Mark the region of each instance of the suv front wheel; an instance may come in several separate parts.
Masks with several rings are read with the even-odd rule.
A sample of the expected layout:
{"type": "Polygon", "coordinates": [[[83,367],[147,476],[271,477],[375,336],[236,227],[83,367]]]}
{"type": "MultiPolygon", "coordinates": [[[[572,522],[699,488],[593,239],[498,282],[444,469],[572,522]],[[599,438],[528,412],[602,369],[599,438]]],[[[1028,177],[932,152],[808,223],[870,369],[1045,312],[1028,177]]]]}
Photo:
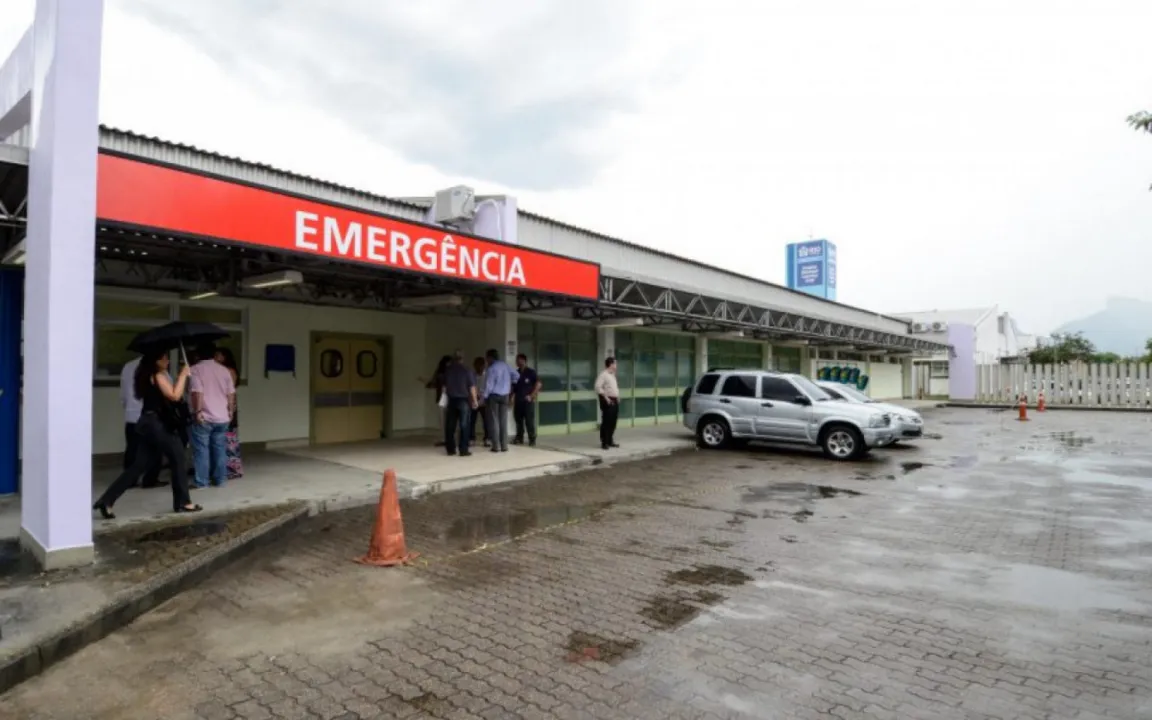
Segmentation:
{"type": "Polygon", "coordinates": [[[707,449],[722,449],[731,442],[731,433],[726,421],[719,417],[713,416],[707,416],[698,423],[697,432],[697,442],[700,447],[707,449]]]}
{"type": "Polygon", "coordinates": [[[825,456],[834,460],[844,461],[858,459],[867,453],[868,449],[859,430],[850,425],[838,424],[828,428],[823,432],[820,444],[825,456]]]}

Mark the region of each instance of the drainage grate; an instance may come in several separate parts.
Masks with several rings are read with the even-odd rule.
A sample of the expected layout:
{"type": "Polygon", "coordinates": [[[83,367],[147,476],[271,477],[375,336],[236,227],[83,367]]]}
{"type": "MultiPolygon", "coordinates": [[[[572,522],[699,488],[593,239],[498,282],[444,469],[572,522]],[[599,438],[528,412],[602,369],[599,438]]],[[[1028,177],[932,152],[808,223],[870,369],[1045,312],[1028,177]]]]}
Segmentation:
{"type": "Polygon", "coordinates": [[[201,521],[188,524],[167,527],[143,535],[138,538],[136,542],[174,542],[211,536],[226,532],[228,528],[227,523],[220,521],[201,521]]]}

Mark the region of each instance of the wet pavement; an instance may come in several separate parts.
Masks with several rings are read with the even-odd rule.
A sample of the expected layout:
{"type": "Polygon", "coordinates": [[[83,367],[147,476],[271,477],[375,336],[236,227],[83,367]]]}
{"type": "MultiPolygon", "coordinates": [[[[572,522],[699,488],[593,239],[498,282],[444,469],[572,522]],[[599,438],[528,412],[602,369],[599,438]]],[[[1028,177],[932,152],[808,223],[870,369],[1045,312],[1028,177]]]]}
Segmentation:
{"type": "Polygon", "coordinates": [[[261,551],[0,698],[0,717],[7,718],[656,718],[1152,718],[1152,416],[1053,411],[1019,424],[1012,412],[939,408],[922,413],[939,438],[878,452],[862,463],[835,464],[803,451],[754,448],[746,452],[695,452],[534,482],[429,497],[404,505],[409,547],[424,554],[416,567],[380,571],[351,562],[366,548],[372,515],[365,509],[316,516],[282,547],[261,551]]]}

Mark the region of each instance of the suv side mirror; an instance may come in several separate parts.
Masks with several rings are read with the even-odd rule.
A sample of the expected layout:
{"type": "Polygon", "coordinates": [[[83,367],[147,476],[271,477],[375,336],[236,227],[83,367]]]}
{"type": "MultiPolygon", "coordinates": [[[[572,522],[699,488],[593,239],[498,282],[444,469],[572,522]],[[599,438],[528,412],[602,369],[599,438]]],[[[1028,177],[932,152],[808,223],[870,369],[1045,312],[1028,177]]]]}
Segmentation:
{"type": "Polygon", "coordinates": [[[799,395],[794,398],[793,403],[797,405],[806,406],[810,406],[812,403],[811,399],[804,395],[799,395]]]}

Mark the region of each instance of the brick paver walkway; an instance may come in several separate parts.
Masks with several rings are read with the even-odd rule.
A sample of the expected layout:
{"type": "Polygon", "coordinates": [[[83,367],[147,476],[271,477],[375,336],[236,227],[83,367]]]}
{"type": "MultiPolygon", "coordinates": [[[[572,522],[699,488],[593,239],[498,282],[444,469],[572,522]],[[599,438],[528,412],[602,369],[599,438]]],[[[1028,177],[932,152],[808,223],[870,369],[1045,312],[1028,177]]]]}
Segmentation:
{"type": "Polygon", "coordinates": [[[246,560],[0,699],[0,716],[30,719],[97,718],[629,718],[1152,718],[1152,524],[1149,520],[1152,457],[1143,416],[1051,412],[1025,425],[985,410],[928,412],[942,439],[880,453],[864,464],[840,465],[797,451],[699,452],[527,484],[432,497],[404,508],[410,543],[427,560],[410,569],[376,570],[350,562],[365,550],[371,513],[360,511],[318,516],[284,547],[246,560]]]}

